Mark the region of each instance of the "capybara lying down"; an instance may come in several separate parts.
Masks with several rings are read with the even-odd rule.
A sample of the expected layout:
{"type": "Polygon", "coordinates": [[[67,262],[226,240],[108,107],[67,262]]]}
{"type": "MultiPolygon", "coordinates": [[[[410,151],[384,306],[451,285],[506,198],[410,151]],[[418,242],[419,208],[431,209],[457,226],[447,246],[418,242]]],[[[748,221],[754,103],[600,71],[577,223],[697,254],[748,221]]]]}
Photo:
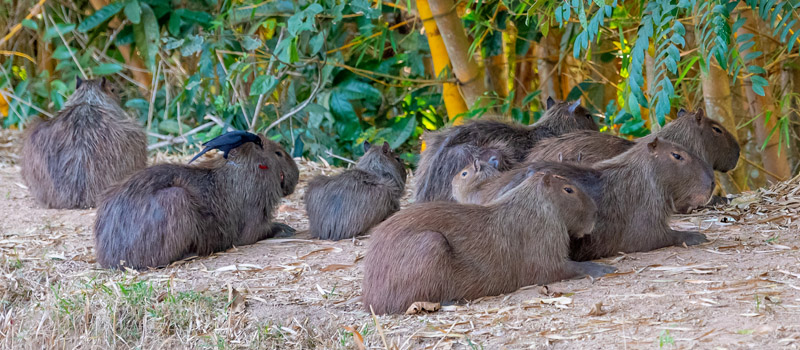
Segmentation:
{"type": "Polygon", "coordinates": [[[63,108],[53,119],[45,121],[37,119],[26,129],[22,151],[21,165],[23,178],[35,200],[44,207],[58,209],[82,209],[97,206],[103,192],[111,186],[146,166],[147,157],[146,140],[143,128],[133,121],[121,107],[118,96],[105,78],[85,81],[78,78],[74,94],[68,99],[63,108]]]}
{"type": "Polygon", "coordinates": [[[231,151],[228,159],[218,157],[193,165],[161,164],[152,166],[134,174],[128,180],[113,187],[106,195],[98,210],[94,227],[97,261],[102,267],[113,268],[129,267],[135,269],[163,267],[174,261],[193,255],[208,255],[234,246],[247,245],[280,233],[289,227],[272,223],[273,212],[282,197],[292,193],[298,181],[298,168],[293,160],[280,145],[260,135],[257,142],[246,143],[231,151]]]}
{"type": "Polygon", "coordinates": [[[569,260],[569,236],[580,237],[590,232],[594,226],[597,209],[593,201],[567,179],[547,173],[536,173],[529,177],[513,190],[486,206],[440,202],[416,204],[395,214],[372,230],[372,240],[364,261],[363,299],[364,307],[380,314],[404,312],[415,301],[446,302],[512,292],[526,285],[541,284],[588,275],[597,277],[614,271],[614,267],[588,262],[579,263],[569,260]]]}

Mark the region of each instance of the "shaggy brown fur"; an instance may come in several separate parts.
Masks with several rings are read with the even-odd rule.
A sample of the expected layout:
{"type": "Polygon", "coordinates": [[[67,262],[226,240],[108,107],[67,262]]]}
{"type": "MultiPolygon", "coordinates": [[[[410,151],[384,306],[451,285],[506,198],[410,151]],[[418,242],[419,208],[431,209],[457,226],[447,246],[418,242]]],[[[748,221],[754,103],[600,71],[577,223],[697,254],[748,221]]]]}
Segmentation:
{"type": "MultiPolygon", "coordinates": [[[[502,174],[497,168],[496,162],[488,163],[481,159],[475,159],[472,164],[461,170],[452,180],[452,195],[456,202],[463,203],[471,203],[476,204],[476,199],[472,198],[476,194],[481,192],[481,186],[489,182],[490,179],[494,179],[502,174]]],[[[494,157],[489,158],[494,159],[494,157]]]]}
{"type": "Polygon", "coordinates": [[[377,314],[404,312],[415,301],[445,302],[513,292],[526,285],[541,284],[588,275],[597,277],[616,270],[610,266],[592,263],[577,263],[569,260],[569,232],[575,232],[577,238],[591,231],[596,218],[596,207],[593,201],[565,178],[548,174],[540,174],[530,177],[515,189],[488,206],[483,206],[436,202],[418,204],[397,213],[372,231],[372,241],[364,260],[363,305],[368,310],[372,307],[377,314]]]}
{"type": "Polygon", "coordinates": [[[102,267],[119,268],[124,266],[136,269],[163,267],[174,261],[193,255],[206,255],[235,246],[251,244],[263,239],[272,237],[287,227],[271,223],[273,212],[282,197],[292,193],[298,181],[298,168],[293,160],[280,145],[261,136],[263,150],[251,142],[232,150],[227,160],[219,156],[195,165],[161,164],[149,167],[132,175],[128,180],[112,188],[99,206],[94,227],[97,261],[102,267]]]}
{"type": "Polygon", "coordinates": [[[36,201],[42,206],[60,209],[93,207],[97,205],[103,192],[112,185],[123,180],[132,173],[146,166],[147,152],[145,134],[141,126],[132,121],[119,105],[119,100],[109,83],[104,78],[99,80],[78,81],[75,93],[69,98],[64,107],[53,119],[45,121],[36,120],[27,128],[24,138],[21,163],[22,177],[36,201]]]}
{"type": "MultiPolygon", "coordinates": [[[[649,142],[656,137],[678,144],[708,163],[716,170],[724,172],[734,169],[739,159],[740,148],[733,136],[719,123],[705,116],[704,110],[700,109],[694,113],[690,113],[683,110],[678,111],[678,118],[667,125],[659,132],[641,139],[637,142],[649,142]]],[[[636,142],[617,137],[612,135],[590,131],[579,131],[542,141],[531,150],[527,157],[527,161],[564,161],[591,164],[614,157],[630,149],[636,142]]]]}
{"type": "Polygon", "coordinates": [[[356,167],[336,176],[317,176],[309,184],[305,197],[305,202],[312,236],[323,239],[339,240],[365,234],[370,229],[401,208],[399,202],[405,190],[406,171],[402,161],[390,148],[389,144],[385,142],[382,147],[370,147],[370,143],[364,142],[365,154],[359,160],[356,167]]]}
{"type": "MultiPolygon", "coordinates": [[[[529,150],[540,140],[579,130],[599,130],[597,125],[589,112],[580,105],[580,101],[569,103],[556,103],[550,98],[547,110],[540,120],[531,126],[526,126],[499,120],[486,119],[469,121],[462,125],[452,127],[423,135],[427,146],[426,151],[422,152],[417,171],[417,186],[415,194],[415,202],[422,202],[438,200],[452,201],[451,181],[458,171],[470,164],[475,157],[458,156],[460,145],[471,145],[479,150],[488,147],[491,143],[500,141],[507,145],[503,152],[509,154],[510,165],[524,160],[529,150]]],[[[501,165],[500,170],[506,170],[501,165]]]]}

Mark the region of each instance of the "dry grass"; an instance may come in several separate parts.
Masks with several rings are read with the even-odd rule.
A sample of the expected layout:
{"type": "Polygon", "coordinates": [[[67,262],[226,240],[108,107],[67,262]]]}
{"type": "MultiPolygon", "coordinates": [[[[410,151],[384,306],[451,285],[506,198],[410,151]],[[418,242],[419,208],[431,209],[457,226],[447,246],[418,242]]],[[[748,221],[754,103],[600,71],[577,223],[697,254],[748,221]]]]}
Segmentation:
{"type": "MultiPolygon", "coordinates": [[[[0,131],[0,296],[0,348],[229,348],[288,349],[457,348],[471,349],[520,348],[601,349],[676,348],[800,348],[800,253],[798,247],[799,179],[740,197],[731,208],[709,210],[676,219],[675,228],[703,230],[713,242],[699,247],[662,249],[654,252],[630,254],[606,260],[620,269],[616,274],[593,281],[585,279],[528,287],[507,295],[483,298],[463,305],[446,306],[438,312],[416,316],[374,316],[364,310],[360,302],[361,262],[369,237],[336,242],[310,240],[302,203],[304,184],[313,174],[337,172],[324,164],[301,161],[301,186],[279,206],[278,219],[300,230],[296,238],[268,240],[208,257],[179,262],[169,268],[145,272],[101,270],[94,261],[91,227],[95,215],[92,210],[46,210],[37,207],[22,186],[16,162],[18,132],[0,131]]],[[[159,154],[159,159],[176,159],[159,154]]]]}

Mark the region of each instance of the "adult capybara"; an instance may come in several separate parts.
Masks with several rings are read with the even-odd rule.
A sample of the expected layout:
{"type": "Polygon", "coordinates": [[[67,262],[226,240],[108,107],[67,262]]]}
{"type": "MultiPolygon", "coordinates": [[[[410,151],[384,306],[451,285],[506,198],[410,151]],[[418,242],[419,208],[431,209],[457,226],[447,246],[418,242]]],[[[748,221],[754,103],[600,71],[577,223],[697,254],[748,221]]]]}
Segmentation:
{"type": "Polygon", "coordinates": [[[124,182],[111,188],[98,208],[94,229],[97,260],[101,266],[109,268],[129,267],[135,269],[163,267],[174,261],[193,255],[207,255],[236,246],[251,244],[280,233],[289,227],[272,222],[273,212],[282,197],[292,193],[298,181],[298,167],[281,146],[260,135],[261,144],[247,143],[231,151],[227,160],[220,156],[203,161],[196,165],[162,164],[151,166],[134,174],[124,182]]]}
{"type": "Polygon", "coordinates": [[[515,189],[487,206],[470,205],[442,202],[420,203],[400,211],[372,230],[372,240],[364,260],[364,274],[362,300],[365,308],[379,314],[404,312],[415,301],[446,302],[512,292],[526,285],[541,284],[588,275],[597,277],[616,270],[610,266],[586,262],[580,263],[569,260],[569,232],[574,232],[576,238],[590,232],[595,224],[596,206],[592,200],[565,178],[545,173],[539,173],[529,177],[515,189]]]}
{"type": "MultiPolygon", "coordinates": [[[[544,139],[579,130],[598,130],[598,126],[588,111],[580,105],[580,101],[557,103],[550,97],[547,102],[547,109],[539,121],[529,126],[494,119],[472,120],[464,124],[425,134],[424,137],[427,147],[421,155],[417,170],[415,198],[415,202],[424,202],[437,200],[452,201],[451,181],[456,173],[471,163],[474,157],[460,157],[453,154],[454,149],[462,145],[471,145],[480,149],[487,147],[492,143],[503,142],[506,148],[502,150],[510,155],[509,161],[511,165],[523,161],[531,148],[538,142],[544,139]]],[[[500,170],[507,170],[501,166],[500,170]]]]}
{"type": "Polygon", "coordinates": [[[669,219],[676,212],[685,213],[706,203],[714,187],[713,172],[708,164],[676,144],[654,138],[648,143],[638,143],[626,152],[611,159],[597,163],[591,168],[575,164],[565,163],[539,162],[503,173],[480,197],[484,203],[494,200],[519,183],[519,178],[532,171],[545,171],[563,176],[574,182],[598,204],[598,222],[592,233],[571,243],[572,258],[579,261],[597,259],[623,252],[627,253],[652,250],[668,246],[686,244],[693,245],[705,242],[705,236],[696,232],[673,231],[669,226],[669,219]]]}
{"type": "Polygon", "coordinates": [[[733,135],[729,132],[719,123],[705,116],[702,108],[693,113],[681,109],[678,113],[676,119],[654,134],[640,139],[636,142],[611,135],[592,131],[580,131],[545,140],[536,145],[528,154],[527,161],[561,161],[578,162],[582,164],[591,164],[614,157],[626,151],[638,142],[650,142],[656,137],[678,144],[708,163],[717,171],[726,172],[734,169],[739,159],[740,148],[733,135]]]}
{"type": "Polygon", "coordinates": [[[36,201],[44,207],[60,209],[93,207],[97,205],[103,192],[111,186],[146,166],[147,156],[146,138],[142,127],[135,123],[120,106],[120,100],[106,78],[83,81],[78,77],[74,94],[68,99],[63,108],[53,119],[45,121],[37,119],[28,128],[25,133],[21,159],[22,177],[36,201]]]}
{"type": "Polygon", "coordinates": [[[452,195],[456,202],[461,203],[472,203],[476,200],[470,198],[481,191],[481,186],[488,183],[490,179],[498,177],[501,173],[497,168],[498,163],[495,156],[491,156],[487,161],[480,159],[475,159],[472,164],[461,170],[452,180],[452,195]]]}
{"type": "Polygon", "coordinates": [[[339,240],[365,234],[368,230],[400,209],[400,200],[405,190],[406,171],[402,161],[390,148],[388,143],[384,142],[382,147],[372,147],[365,141],[364,146],[365,153],[359,160],[355,167],[335,176],[317,176],[309,183],[305,198],[306,210],[308,215],[311,235],[323,239],[339,240]]]}

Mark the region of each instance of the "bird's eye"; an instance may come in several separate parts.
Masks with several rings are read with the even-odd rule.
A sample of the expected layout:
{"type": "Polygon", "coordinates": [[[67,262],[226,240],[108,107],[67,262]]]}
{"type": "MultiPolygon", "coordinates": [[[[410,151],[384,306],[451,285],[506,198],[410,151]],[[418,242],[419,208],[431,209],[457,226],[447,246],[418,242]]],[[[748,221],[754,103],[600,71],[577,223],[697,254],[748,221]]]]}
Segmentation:
{"type": "Polygon", "coordinates": [[[467,173],[469,172],[465,171],[461,173],[462,177],[465,177],[469,174],[467,173]]]}
{"type": "Polygon", "coordinates": [[[283,153],[279,151],[276,151],[275,154],[280,157],[283,157],[283,153]]]}
{"type": "Polygon", "coordinates": [[[565,192],[569,194],[571,194],[575,191],[570,187],[565,187],[563,188],[564,192],[565,192]]]}
{"type": "Polygon", "coordinates": [[[588,119],[592,119],[592,115],[590,114],[586,114],[586,116],[588,119]]]}
{"type": "Polygon", "coordinates": [[[712,129],[715,133],[721,134],[722,132],[723,131],[719,128],[715,126],[713,126],[712,129]]]}
{"type": "Polygon", "coordinates": [[[680,154],[673,152],[670,154],[677,160],[683,160],[683,158],[680,154]]]}

